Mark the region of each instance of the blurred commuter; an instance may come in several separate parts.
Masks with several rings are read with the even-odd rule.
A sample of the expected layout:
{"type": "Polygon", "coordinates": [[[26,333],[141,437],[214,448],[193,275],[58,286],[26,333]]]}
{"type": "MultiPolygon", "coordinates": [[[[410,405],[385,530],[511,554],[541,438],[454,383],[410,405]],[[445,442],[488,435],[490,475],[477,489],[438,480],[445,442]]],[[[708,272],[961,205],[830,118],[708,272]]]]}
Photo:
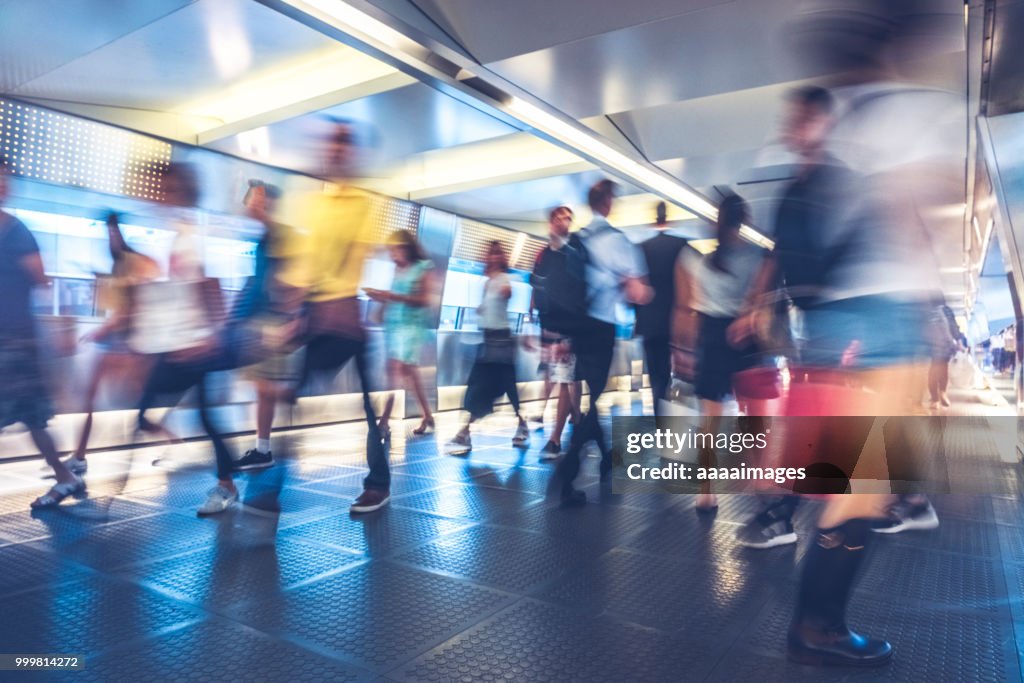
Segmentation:
{"type": "MultiPolygon", "coordinates": [[[[47,429],[48,421],[53,415],[37,331],[31,308],[32,289],[47,282],[39,249],[35,238],[23,223],[7,212],[0,210],[0,335],[0,429],[19,422],[28,429],[34,443],[54,472],[56,483],[49,491],[32,502],[32,508],[54,507],[67,497],[85,491],[85,482],[60,460],[53,440],[47,429]]],[[[0,160],[0,209],[8,195],[8,179],[6,163],[0,160]]]]}
{"type": "MultiPolygon", "coordinates": [[[[683,368],[693,368],[688,372],[695,377],[695,393],[700,400],[702,416],[708,421],[707,431],[715,432],[727,397],[734,395],[734,380],[739,373],[756,365],[757,344],[749,338],[736,343],[727,339],[727,331],[741,313],[746,294],[759,270],[763,256],[761,249],[742,240],[739,229],[750,218],[746,202],[737,195],[729,195],[719,203],[717,222],[717,248],[710,254],[701,257],[694,252],[687,253],[690,265],[683,264],[683,273],[689,273],[689,281],[684,290],[688,301],[683,308],[696,314],[687,316],[681,330],[683,338],[676,344],[683,368]]],[[[696,502],[698,511],[713,510],[718,504],[706,481],[696,502]]],[[[714,449],[701,449],[701,466],[715,466],[714,449]]]]}
{"type": "Polygon", "coordinates": [[[671,336],[672,316],[676,306],[676,265],[680,254],[687,244],[685,239],[668,234],[667,209],[665,202],[660,202],[656,209],[656,227],[658,234],[640,245],[645,260],[653,296],[649,304],[637,306],[635,332],[642,337],[645,357],[652,393],[654,415],[661,415],[661,401],[665,400],[671,381],[671,336]]]}
{"type": "MultiPolygon", "coordinates": [[[[391,291],[365,289],[366,293],[374,300],[384,303],[384,327],[388,369],[393,388],[404,385],[412,389],[423,416],[419,426],[412,431],[417,437],[434,431],[435,423],[419,371],[423,350],[430,340],[431,315],[436,305],[436,287],[432,273],[433,264],[411,232],[400,230],[392,234],[389,241],[389,251],[396,268],[391,291]]],[[[390,392],[378,426],[385,439],[390,435],[389,422],[396,394],[390,392]]]]}
{"type": "Polygon", "coordinates": [[[541,459],[554,459],[560,455],[563,430],[570,413],[578,425],[580,414],[580,384],[574,380],[575,359],[571,349],[571,328],[572,312],[565,309],[572,304],[566,302],[563,294],[572,288],[566,286],[565,279],[571,277],[567,270],[565,249],[574,213],[568,206],[559,206],[549,213],[549,243],[538,255],[530,281],[533,289],[534,306],[539,315],[541,352],[546,374],[544,402],[546,406],[552,386],[559,388],[555,421],[547,442],[540,452],[541,459]]]}
{"type": "Polygon", "coordinates": [[[107,319],[100,327],[84,336],[82,341],[93,342],[98,350],[98,357],[87,384],[84,405],[86,417],[75,452],[64,461],[71,471],[80,475],[87,471],[86,453],[93,423],[94,402],[100,386],[111,377],[128,382],[145,373],[146,359],[133,351],[129,342],[131,326],[130,290],[135,285],[154,280],[160,276],[160,268],[154,260],[136,251],[127,244],[121,231],[117,214],[109,213],[105,220],[108,236],[108,244],[113,264],[109,278],[97,278],[97,303],[107,310],[107,319]]]}
{"type": "Polygon", "coordinates": [[[1016,335],[1015,328],[1012,326],[1006,329],[1003,334],[1003,352],[1002,356],[1003,360],[1002,364],[1001,371],[1012,376],[1015,368],[1016,360],[1016,335]]]}
{"type": "MultiPolygon", "coordinates": [[[[171,163],[162,177],[162,200],[167,208],[167,216],[177,230],[171,248],[167,284],[157,291],[168,295],[141,303],[150,284],[138,288],[136,301],[149,311],[139,311],[140,315],[161,318],[159,339],[150,339],[145,342],[165,346],[148,377],[138,409],[138,428],[151,433],[160,429],[145,417],[160,396],[179,395],[195,387],[199,416],[204,433],[209,437],[215,453],[217,485],[207,493],[207,499],[196,512],[201,516],[219,514],[238,501],[238,492],[233,480],[234,460],[213,415],[208,377],[211,372],[226,369],[231,350],[225,343],[224,332],[227,319],[218,281],[205,276],[203,240],[194,219],[194,208],[198,202],[200,190],[194,168],[186,164],[171,163]]],[[[159,333],[144,327],[137,334],[152,337],[159,333]]]]}
{"type": "MultiPolygon", "coordinates": [[[[906,13],[923,7],[914,2],[830,0],[804,15],[790,41],[810,62],[842,70],[845,83],[840,96],[844,105],[838,118],[832,115],[831,98],[812,89],[801,89],[787,110],[784,140],[801,158],[800,176],[806,178],[831,149],[845,173],[834,193],[820,192],[808,200],[836,199],[816,212],[822,222],[806,227],[804,238],[819,246],[813,304],[805,308],[806,345],[801,354],[803,381],[790,384],[787,413],[817,415],[818,451],[810,457],[824,458],[826,468],[842,471],[831,491],[843,494],[861,457],[876,467],[883,452],[894,492],[915,481],[916,465],[904,415],[912,414],[922,394],[929,295],[939,281],[922,207],[963,189],[953,154],[963,130],[954,123],[962,106],[942,94],[892,83],[890,57],[913,44],[908,38],[928,21],[906,13]],[[878,417],[884,417],[884,450],[868,445],[869,434],[878,417]]],[[[907,528],[935,528],[939,521],[924,496],[914,493],[897,497],[886,494],[829,495],[818,521],[815,539],[805,557],[798,598],[787,641],[789,658],[806,664],[873,666],[889,662],[893,651],[888,641],[856,634],[846,625],[846,608],[874,531],[893,533],[907,528]]],[[[742,324],[734,332],[741,338],[742,324]]]]}
{"type": "Polygon", "coordinates": [[[569,507],[586,505],[586,493],[573,487],[580,468],[580,455],[584,446],[594,440],[601,453],[600,475],[602,481],[609,481],[613,464],[611,454],[601,427],[597,403],[606,386],[613,357],[616,335],[616,306],[627,303],[646,304],[651,300],[650,288],[646,285],[646,269],[642,253],[621,231],[608,224],[607,217],[611,212],[617,191],[616,183],[603,179],[589,189],[588,202],[594,214],[594,221],[570,240],[567,267],[581,282],[573,313],[572,347],[576,358],[576,379],[587,382],[589,394],[588,411],[574,427],[566,457],[558,466],[555,476],[560,485],[562,504],[569,507]]]}
{"type": "Polygon", "coordinates": [[[949,380],[949,364],[953,357],[961,348],[961,334],[952,311],[945,303],[942,293],[937,291],[929,323],[929,331],[928,340],[931,351],[931,360],[929,368],[928,383],[930,408],[934,410],[951,405],[947,392],[949,380]]]}
{"type": "Polygon", "coordinates": [[[518,425],[513,437],[513,447],[525,449],[529,441],[529,430],[521,412],[515,373],[516,343],[511,331],[508,318],[508,303],[512,293],[507,256],[500,241],[492,241],[488,248],[485,269],[486,280],[481,303],[478,309],[480,328],[483,334],[483,340],[468,379],[463,408],[469,413],[469,420],[446,446],[446,453],[457,456],[468,454],[472,449],[470,430],[473,423],[490,414],[493,410],[495,400],[503,394],[507,395],[518,420],[518,425]]]}
{"type": "Polygon", "coordinates": [[[300,355],[282,336],[289,321],[287,307],[277,283],[277,276],[285,261],[283,251],[290,228],[272,219],[281,192],[277,187],[258,180],[251,180],[243,202],[248,216],[262,224],[264,231],[257,245],[253,274],[246,284],[232,313],[231,325],[246,336],[257,336],[256,343],[263,347],[265,357],[247,368],[246,374],[254,380],[257,394],[256,413],[257,434],[255,446],[234,464],[234,471],[260,470],[272,466],[273,460],[270,438],[277,403],[291,395],[291,386],[298,378],[300,355]]]}
{"type": "MultiPolygon", "coordinates": [[[[776,209],[773,251],[764,258],[761,268],[743,303],[740,317],[729,327],[727,335],[731,344],[741,346],[756,336],[757,317],[764,297],[776,283],[782,284],[794,306],[804,315],[818,304],[838,259],[846,246],[831,250],[825,239],[834,239],[828,227],[836,224],[848,210],[845,193],[853,186],[855,176],[826,150],[827,137],[835,121],[833,95],[823,88],[809,85],[794,91],[788,96],[782,128],[782,141],[799,159],[794,180],[786,187],[776,209]]],[[[763,510],[738,531],[737,540],[747,547],[766,548],[795,543],[797,538],[792,525],[792,518],[799,500],[796,495],[766,498],[763,510]]],[[[801,350],[797,348],[793,363],[802,362],[801,350]]]]}
{"type": "Polygon", "coordinates": [[[310,198],[296,230],[286,266],[280,270],[280,284],[290,289],[296,312],[301,301],[302,317],[296,319],[294,339],[305,344],[305,355],[299,382],[299,388],[316,373],[334,377],[348,361],[353,361],[361,382],[363,405],[368,428],[366,446],[369,472],[363,482],[364,490],[350,506],[351,513],[366,513],[378,510],[390,502],[390,471],[387,454],[370,396],[373,386],[367,366],[367,341],[358,294],[365,260],[376,246],[379,217],[372,196],[352,185],[359,159],[359,148],[354,127],[349,121],[335,120],[325,148],[325,173],[332,183],[327,190],[310,198]]]}

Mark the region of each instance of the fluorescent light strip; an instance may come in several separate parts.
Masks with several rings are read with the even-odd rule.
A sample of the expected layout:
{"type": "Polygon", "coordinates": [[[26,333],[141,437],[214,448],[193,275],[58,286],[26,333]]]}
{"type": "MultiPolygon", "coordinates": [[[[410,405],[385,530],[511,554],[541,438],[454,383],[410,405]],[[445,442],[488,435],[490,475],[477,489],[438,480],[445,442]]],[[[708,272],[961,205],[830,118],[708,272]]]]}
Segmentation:
{"type": "MultiPolygon", "coordinates": [[[[532,128],[575,147],[584,154],[593,158],[609,168],[707,220],[716,221],[718,208],[702,196],[666,175],[640,163],[580,128],[520,98],[513,97],[506,107],[509,113],[532,128]]],[[[421,62],[431,54],[429,50],[388,25],[341,0],[284,0],[291,6],[326,22],[364,42],[377,43],[379,49],[391,48],[387,53],[419,68],[430,65],[421,62]]],[[[749,226],[743,226],[740,234],[751,242],[770,249],[773,245],[773,241],[749,226]]]]}

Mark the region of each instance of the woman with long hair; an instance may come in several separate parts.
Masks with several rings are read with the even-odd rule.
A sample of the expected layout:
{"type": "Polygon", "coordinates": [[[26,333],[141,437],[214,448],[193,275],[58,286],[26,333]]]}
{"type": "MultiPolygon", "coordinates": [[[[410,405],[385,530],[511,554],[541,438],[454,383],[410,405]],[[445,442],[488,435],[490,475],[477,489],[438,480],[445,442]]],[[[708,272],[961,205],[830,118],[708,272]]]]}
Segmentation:
{"type": "MultiPolygon", "coordinates": [[[[392,387],[404,384],[412,388],[424,417],[412,434],[419,436],[434,431],[435,423],[419,373],[422,350],[428,338],[431,313],[436,305],[435,287],[431,271],[432,263],[412,233],[401,230],[393,232],[389,240],[389,251],[396,268],[391,291],[365,289],[366,293],[374,300],[384,303],[384,321],[388,368],[392,387]]],[[[379,420],[379,428],[385,439],[390,434],[389,422],[395,398],[394,392],[390,392],[383,412],[379,420]]]]}
{"type": "Polygon", "coordinates": [[[504,393],[508,396],[518,420],[518,426],[513,438],[513,447],[521,448],[528,446],[529,434],[527,424],[521,414],[515,374],[515,340],[512,335],[508,319],[508,305],[512,292],[511,280],[508,275],[508,261],[503,244],[496,240],[489,244],[485,267],[486,282],[481,303],[478,309],[480,327],[484,340],[468,379],[464,405],[471,418],[445,448],[448,455],[467,455],[471,450],[470,425],[493,411],[494,401],[504,393]]]}
{"type": "MultiPolygon", "coordinates": [[[[734,394],[733,381],[737,374],[752,367],[756,361],[752,345],[745,343],[737,347],[727,340],[726,331],[741,313],[745,295],[758,271],[763,256],[758,248],[743,241],[739,229],[750,218],[746,202],[739,195],[729,195],[721,201],[718,208],[717,231],[718,246],[714,252],[699,258],[688,269],[686,292],[681,293],[686,307],[691,313],[686,319],[689,324],[684,326],[681,350],[687,361],[684,365],[695,378],[695,392],[701,403],[701,413],[707,421],[706,431],[714,432],[722,414],[725,398],[734,394]]],[[[701,511],[713,510],[718,504],[706,481],[697,500],[697,509],[701,511]]],[[[714,466],[714,449],[702,449],[699,462],[703,466],[714,466]]]]}

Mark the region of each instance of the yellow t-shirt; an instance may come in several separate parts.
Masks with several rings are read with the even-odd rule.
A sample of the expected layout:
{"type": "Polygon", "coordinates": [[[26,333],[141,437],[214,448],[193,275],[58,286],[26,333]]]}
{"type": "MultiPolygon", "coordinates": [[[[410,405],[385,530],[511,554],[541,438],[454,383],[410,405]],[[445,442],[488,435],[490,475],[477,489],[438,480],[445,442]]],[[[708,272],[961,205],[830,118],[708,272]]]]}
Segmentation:
{"type": "Polygon", "coordinates": [[[335,188],[312,196],[305,202],[298,228],[288,236],[288,244],[282,246],[282,256],[288,259],[281,273],[281,280],[286,284],[308,290],[307,300],[324,301],[357,296],[366,258],[377,245],[378,209],[373,197],[364,191],[348,186],[335,188]]]}

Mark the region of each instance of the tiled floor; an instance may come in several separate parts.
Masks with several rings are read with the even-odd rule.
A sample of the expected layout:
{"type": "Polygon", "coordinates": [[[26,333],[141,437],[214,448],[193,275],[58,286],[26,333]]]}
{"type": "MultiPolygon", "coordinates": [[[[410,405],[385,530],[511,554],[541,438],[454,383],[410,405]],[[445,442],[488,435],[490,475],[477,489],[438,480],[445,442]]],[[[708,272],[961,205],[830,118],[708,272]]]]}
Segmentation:
{"type": "Polygon", "coordinates": [[[438,447],[457,427],[447,415],[439,436],[418,440],[396,435],[391,452],[395,480],[392,505],[377,514],[353,518],[346,510],[362,478],[359,425],[345,425],[285,434],[276,443],[289,454],[271,470],[238,478],[247,504],[214,519],[197,519],[193,511],[212,481],[212,456],[201,443],[93,455],[89,498],[31,516],[26,503],[43,489],[38,461],[3,465],[5,494],[0,499],[0,647],[3,653],[73,653],[85,656],[86,670],[52,675],[52,680],[300,681],[311,680],[472,681],[814,681],[821,680],[1020,681],[1024,639],[1024,518],[1014,465],[1006,468],[1007,494],[936,498],[943,524],[938,531],[881,538],[851,606],[851,623],[892,640],[897,650],[893,664],[879,671],[824,671],[788,664],[782,654],[800,557],[814,519],[814,503],[805,504],[796,519],[804,540],[798,546],[751,552],[734,543],[735,528],[756,505],[750,497],[726,496],[715,519],[698,517],[688,496],[612,494],[597,484],[595,460],[585,461],[584,484],[593,502],[581,510],[562,510],[546,493],[552,465],[537,460],[543,437],[534,431],[530,452],[510,448],[513,422],[500,414],[482,426],[469,459],[444,457],[438,447]],[[281,513],[267,512],[276,497],[281,513]]]}

